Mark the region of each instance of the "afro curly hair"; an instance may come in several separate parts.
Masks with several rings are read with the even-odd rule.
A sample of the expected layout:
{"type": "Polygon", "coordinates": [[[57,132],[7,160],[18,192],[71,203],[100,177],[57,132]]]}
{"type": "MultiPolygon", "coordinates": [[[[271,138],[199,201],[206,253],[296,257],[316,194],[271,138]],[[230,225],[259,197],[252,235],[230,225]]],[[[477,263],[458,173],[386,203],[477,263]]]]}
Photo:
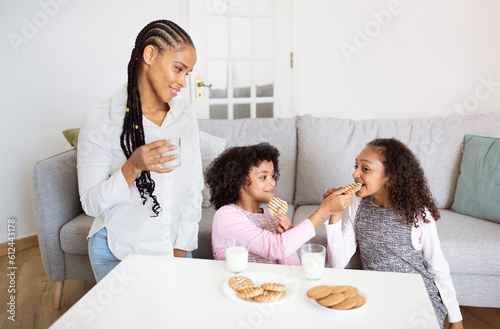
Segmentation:
{"type": "Polygon", "coordinates": [[[440,216],[436,203],[432,195],[423,170],[420,165],[420,162],[409,148],[402,142],[394,138],[385,138],[383,139],[376,139],[367,144],[366,146],[378,153],[380,160],[385,168],[385,174],[388,178],[390,199],[394,207],[394,213],[409,225],[413,225],[418,228],[418,216],[420,215],[426,224],[430,221],[426,217],[426,209],[430,212],[434,220],[438,220],[440,216]]]}
{"type": "Polygon", "coordinates": [[[216,210],[224,206],[235,202],[240,198],[241,188],[251,184],[249,181],[249,173],[254,166],[258,167],[264,161],[272,162],[274,166],[274,177],[277,182],[279,175],[279,162],[278,160],[280,153],[278,149],[268,143],[265,142],[254,145],[234,147],[229,148],[219,155],[208,167],[205,172],[205,178],[211,193],[210,201],[216,210]]]}

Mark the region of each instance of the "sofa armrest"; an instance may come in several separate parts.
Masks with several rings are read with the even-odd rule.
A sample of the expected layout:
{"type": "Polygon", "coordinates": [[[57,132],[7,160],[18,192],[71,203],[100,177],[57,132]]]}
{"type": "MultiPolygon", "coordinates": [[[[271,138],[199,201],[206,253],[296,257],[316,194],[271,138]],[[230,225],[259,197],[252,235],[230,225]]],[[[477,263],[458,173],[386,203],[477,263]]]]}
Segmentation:
{"type": "Polygon", "coordinates": [[[43,265],[46,275],[54,282],[66,279],[65,261],[64,254],[61,248],[60,241],[60,230],[63,225],[74,218],[82,212],[82,209],[79,197],[76,164],[76,149],[72,149],[49,158],[36,162],[33,169],[32,196],[34,211],[39,243],[43,265]]]}

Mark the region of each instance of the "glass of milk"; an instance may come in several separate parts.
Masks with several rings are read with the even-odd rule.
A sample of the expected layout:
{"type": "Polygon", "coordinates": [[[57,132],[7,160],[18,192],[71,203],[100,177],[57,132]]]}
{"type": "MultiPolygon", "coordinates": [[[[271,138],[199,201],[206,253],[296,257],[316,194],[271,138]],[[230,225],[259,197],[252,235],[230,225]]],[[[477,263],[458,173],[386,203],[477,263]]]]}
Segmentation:
{"type": "Polygon", "coordinates": [[[248,241],[234,238],[225,240],[226,264],[227,270],[234,273],[239,273],[245,271],[247,267],[248,261],[248,241]]]}
{"type": "Polygon", "coordinates": [[[161,138],[163,139],[167,139],[169,144],[177,146],[177,149],[163,153],[156,157],[165,157],[171,155],[177,155],[179,156],[175,159],[171,161],[166,162],[162,164],[157,165],[161,168],[166,168],[173,169],[179,167],[181,163],[181,138],[179,137],[174,137],[172,138],[161,138]]]}
{"type": "Polygon", "coordinates": [[[300,249],[300,253],[302,269],[302,273],[304,278],[310,280],[317,280],[323,277],[325,264],[325,259],[326,249],[323,245],[317,244],[304,244],[300,249]]]}

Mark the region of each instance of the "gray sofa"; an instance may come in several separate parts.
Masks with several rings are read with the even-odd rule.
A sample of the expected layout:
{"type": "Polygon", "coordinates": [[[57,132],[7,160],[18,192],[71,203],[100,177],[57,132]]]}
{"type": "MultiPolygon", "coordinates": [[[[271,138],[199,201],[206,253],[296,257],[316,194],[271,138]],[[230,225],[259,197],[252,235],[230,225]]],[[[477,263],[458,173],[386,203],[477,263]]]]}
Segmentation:
{"type": "MultiPolygon", "coordinates": [[[[423,167],[442,216],[437,225],[443,251],[449,263],[460,305],[500,308],[500,224],[494,222],[455,213],[449,210],[453,202],[459,171],[464,135],[471,134],[494,137],[500,137],[500,113],[493,114],[443,118],[396,120],[366,120],[360,121],[330,118],[319,118],[309,115],[280,119],[199,120],[200,131],[205,132],[204,137],[217,139],[213,144],[202,143],[202,154],[205,167],[216,154],[212,146],[224,141],[224,147],[253,144],[266,141],[276,146],[281,152],[280,160],[281,174],[275,194],[289,203],[288,217],[296,224],[305,219],[322,202],[322,195],[327,189],[351,183],[355,156],[366,143],[377,137],[395,137],[406,143],[418,156],[423,167]]],[[[33,179],[33,201],[43,262],[46,274],[54,282],[63,282],[66,278],[81,279],[93,279],[88,258],[86,236],[93,220],[82,212],[78,196],[76,173],[76,150],[71,150],[35,163],[33,179]]],[[[204,193],[204,206],[200,225],[198,249],[192,253],[195,258],[213,258],[211,247],[211,225],[215,210],[207,204],[208,196],[204,193]]],[[[324,227],[320,226],[312,242],[326,244],[324,227]]],[[[348,268],[359,268],[360,262],[357,253],[349,263],[348,268]]]]}

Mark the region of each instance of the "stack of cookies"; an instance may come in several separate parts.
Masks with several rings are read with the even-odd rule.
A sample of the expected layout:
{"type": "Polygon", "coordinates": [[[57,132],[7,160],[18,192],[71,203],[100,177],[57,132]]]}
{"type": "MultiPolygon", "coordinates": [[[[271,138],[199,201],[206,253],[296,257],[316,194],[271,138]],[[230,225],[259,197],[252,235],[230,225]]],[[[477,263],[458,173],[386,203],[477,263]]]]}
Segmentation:
{"type": "Polygon", "coordinates": [[[274,283],[264,283],[259,287],[255,286],[252,280],[244,276],[234,276],[229,279],[228,283],[231,288],[238,292],[237,296],[242,299],[252,299],[258,302],[274,302],[278,300],[282,297],[282,292],[286,292],[286,286],[282,284],[274,283]]]}
{"type": "Polygon", "coordinates": [[[359,307],[365,304],[365,298],[358,294],[358,288],[351,286],[335,286],[321,285],[312,288],[308,290],[307,295],[309,298],[316,299],[319,305],[333,309],[341,310],[345,310],[352,309],[359,307]]]}

